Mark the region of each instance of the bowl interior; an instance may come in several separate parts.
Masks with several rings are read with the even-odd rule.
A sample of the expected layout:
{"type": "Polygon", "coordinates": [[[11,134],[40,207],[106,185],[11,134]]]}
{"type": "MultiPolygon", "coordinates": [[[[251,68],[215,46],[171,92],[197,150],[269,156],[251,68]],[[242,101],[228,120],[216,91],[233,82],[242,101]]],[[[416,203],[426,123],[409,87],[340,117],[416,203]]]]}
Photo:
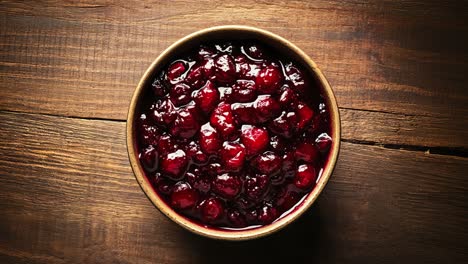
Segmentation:
{"type": "Polygon", "coordinates": [[[176,42],[163,52],[150,66],[137,86],[130,105],[127,123],[127,146],[131,165],[135,175],[141,187],[150,200],[168,217],[185,228],[198,234],[212,238],[234,240],[243,240],[263,236],[278,230],[297,218],[310,207],[324,187],[330,176],[335,165],[339,150],[340,136],[340,123],[338,109],[335,97],[327,81],[316,65],[304,52],[288,41],[272,33],[252,27],[236,26],[224,26],[211,28],[196,32],[183,38],[176,42]],[[159,72],[172,60],[197,47],[202,43],[231,40],[252,40],[261,43],[298,64],[307,72],[321,89],[330,111],[331,133],[333,140],[328,161],[315,187],[294,210],[271,224],[257,228],[235,231],[207,228],[195,223],[174,211],[157,195],[145,175],[139,161],[136,140],[135,116],[141,108],[144,100],[145,89],[159,72]]]}

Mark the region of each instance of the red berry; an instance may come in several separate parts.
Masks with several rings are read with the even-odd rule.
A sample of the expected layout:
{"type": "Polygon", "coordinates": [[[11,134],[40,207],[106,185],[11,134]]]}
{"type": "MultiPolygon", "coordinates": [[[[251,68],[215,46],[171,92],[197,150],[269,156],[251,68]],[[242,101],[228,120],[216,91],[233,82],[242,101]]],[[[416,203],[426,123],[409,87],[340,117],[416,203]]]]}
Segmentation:
{"type": "Polygon", "coordinates": [[[253,81],[239,80],[238,80],[236,84],[233,85],[232,90],[232,99],[238,102],[250,102],[254,100],[255,100],[256,96],[255,88],[255,84],[253,81]]]}
{"type": "Polygon", "coordinates": [[[157,147],[157,151],[161,154],[166,154],[173,151],[175,148],[174,143],[171,136],[167,134],[164,134],[159,137],[159,138],[156,145],[157,147]]]}
{"type": "Polygon", "coordinates": [[[157,169],[158,165],[158,161],[159,157],[157,152],[155,148],[151,145],[144,149],[142,153],[140,153],[140,159],[143,165],[144,169],[148,172],[153,172],[157,169]]]}
{"type": "Polygon", "coordinates": [[[190,85],[193,89],[197,89],[201,87],[205,82],[205,78],[204,73],[205,70],[202,65],[194,65],[188,73],[185,79],[185,82],[190,85]]]}
{"type": "Polygon", "coordinates": [[[242,128],[241,141],[245,148],[248,155],[255,155],[260,153],[264,151],[268,146],[269,140],[268,132],[263,128],[248,125],[244,125],[242,128]]]}
{"type": "Polygon", "coordinates": [[[172,191],[173,189],[173,185],[170,181],[165,178],[161,177],[157,177],[159,178],[156,178],[155,183],[154,183],[157,190],[161,193],[165,195],[169,195],[172,191]]]}
{"type": "Polygon", "coordinates": [[[258,176],[248,178],[245,182],[244,185],[244,191],[247,197],[252,200],[258,203],[268,189],[268,176],[266,175],[256,175],[258,176]]]}
{"type": "Polygon", "coordinates": [[[314,185],[317,179],[317,174],[315,168],[310,165],[304,164],[298,166],[294,180],[294,185],[299,188],[302,189],[308,189],[314,185]]]}
{"type": "Polygon", "coordinates": [[[203,201],[200,206],[201,212],[201,216],[203,221],[210,223],[222,218],[222,217],[224,213],[224,207],[222,201],[214,197],[210,197],[203,201]]]}
{"type": "Polygon", "coordinates": [[[179,182],[174,185],[171,195],[171,199],[170,203],[172,207],[178,209],[182,209],[182,210],[191,208],[197,203],[199,195],[198,195],[197,191],[193,189],[190,185],[184,182],[179,182]]]}
{"type": "Polygon", "coordinates": [[[251,165],[256,168],[259,172],[266,174],[272,174],[277,172],[281,169],[282,161],[281,163],[281,158],[272,152],[271,151],[267,151],[253,159],[251,165]]]}
{"type": "Polygon", "coordinates": [[[200,147],[202,151],[208,154],[210,154],[218,152],[221,146],[221,142],[219,138],[218,133],[210,124],[211,123],[207,123],[201,127],[200,132],[200,147]]]}
{"type": "Polygon", "coordinates": [[[235,80],[236,70],[236,68],[233,59],[230,55],[225,54],[219,56],[214,59],[216,81],[220,83],[229,83],[235,80]]]}
{"type": "Polygon", "coordinates": [[[280,135],[286,138],[291,138],[294,134],[296,129],[295,125],[297,122],[297,117],[295,113],[293,112],[288,112],[283,111],[281,115],[273,120],[269,125],[269,129],[276,134],[280,135]]]}
{"type": "Polygon", "coordinates": [[[160,135],[160,133],[159,129],[155,126],[151,125],[146,115],[142,114],[137,121],[138,130],[140,142],[144,145],[156,145],[160,135]]]}
{"type": "Polygon", "coordinates": [[[226,199],[233,199],[240,193],[242,184],[240,180],[237,176],[226,173],[221,175],[216,176],[212,183],[212,190],[216,193],[222,197],[226,199]]]}
{"type": "Polygon", "coordinates": [[[310,107],[305,104],[301,102],[300,102],[297,104],[296,111],[298,117],[298,121],[297,125],[299,129],[303,129],[312,119],[314,114],[314,112],[310,107]]]}
{"type": "Polygon", "coordinates": [[[223,145],[220,155],[221,161],[223,165],[224,165],[226,170],[233,171],[238,171],[243,168],[244,163],[246,155],[244,146],[238,143],[234,142],[225,142],[223,145]]]}
{"type": "Polygon", "coordinates": [[[184,62],[180,61],[176,61],[169,66],[167,74],[168,79],[171,83],[175,83],[184,72],[185,74],[186,68],[186,66],[184,62]]]}
{"type": "Polygon", "coordinates": [[[307,84],[301,71],[291,63],[289,63],[285,65],[285,70],[287,77],[291,82],[293,88],[297,91],[301,93],[304,93],[306,89],[307,84]]]}
{"type": "Polygon", "coordinates": [[[276,116],[280,113],[280,108],[278,102],[269,95],[260,95],[254,103],[255,114],[258,122],[262,123],[268,121],[276,116]]]}
{"type": "Polygon", "coordinates": [[[273,207],[268,205],[265,205],[261,207],[258,213],[258,221],[264,225],[269,224],[273,222],[279,216],[276,208],[273,207]]]}
{"type": "Polygon", "coordinates": [[[283,79],[281,71],[279,68],[272,65],[270,65],[266,67],[262,69],[261,69],[255,81],[257,85],[258,89],[259,92],[267,94],[274,93],[279,87],[280,86],[283,79]]]}
{"type": "Polygon", "coordinates": [[[157,102],[153,110],[153,118],[156,123],[163,126],[168,125],[173,122],[176,117],[176,110],[172,102],[172,101],[167,98],[165,99],[157,102]]]}
{"type": "Polygon", "coordinates": [[[181,178],[186,169],[188,164],[188,160],[185,152],[184,151],[180,149],[162,156],[161,163],[161,171],[166,175],[172,179],[177,180],[181,178]]]}
{"type": "Polygon", "coordinates": [[[232,225],[233,226],[238,228],[245,227],[247,224],[245,217],[242,215],[240,211],[236,210],[232,210],[228,212],[227,217],[229,221],[232,225]]]}
{"type": "Polygon", "coordinates": [[[205,153],[201,151],[200,145],[193,141],[191,141],[187,146],[185,150],[186,153],[189,158],[191,158],[192,161],[197,164],[203,164],[208,162],[208,157],[205,153]]]}
{"type": "Polygon", "coordinates": [[[176,118],[171,128],[171,134],[186,139],[191,138],[197,133],[200,128],[200,124],[198,122],[197,118],[193,112],[192,112],[188,106],[179,110],[177,114],[176,118]]]}
{"type": "Polygon", "coordinates": [[[326,133],[322,133],[317,137],[316,142],[317,147],[320,152],[325,153],[330,149],[332,141],[332,138],[326,133]]]}
{"type": "Polygon", "coordinates": [[[202,193],[207,193],[210,191],[211,187],[211,183],[209,179],[206,175],[200,175],[200,171],[198,171],[198,173],[193,172],[195,173],[187,172],[185,176],[185,177],[188,183],[195,189],[202,193]]]}
{"type": "Polygon", "coordinates": [[[319,153],[317,148],[312,144],[308,142],[302,142],[296,147],[295,154],[296,160],[300,161],[304,161],[308,163],[312,163],[316,162],[319,157],[319,153]]]}
{"type": "Polygon", "coordinates": [[[292,104],[294,104],[297,100],[297,96],[295,92],[291,89],[290,89],[288,85],[284,85],[281,90],[282,90],[279,99],[279,103],[282,105],[283,109],[289,108],[288,107],[292,104]]]}
{"type": "Polygon", "coordinates": [[[181,106],[186,104],[190,102],[191,100],[191,91],[192,93],[191,87],[184,83],[178,83],[174,85],[170,91],[170,98],[172,102],[175,106],[181,106]]]}
{"type": "Polygon", "coordinates": [[[221,103],[214,110],[212,113],[210,120],[211,125],[220,133],[223,138],[227,138],[233,134],[235,132],[236,128],[233,115],[231,111],[231,105],[229,104],[221,103]]]}
{"type": "Polygon", "coordinates": [[[254,111],[254,107],[252,103],[234,103],[231,108],[233,113],[237,119],[239,124],[254,124],[258,123],[256,116],[253,114],[255,110],[254,111]]]}
{"type": "Polygon", "coordinates": [[[218,104],[220,95],[218,90],[211,81],[207,81],[205,85],[198,91],[194,94],[194,98],[193,98],[197,105],[203,112],[207,114],[211,112],[216,106],[218,104]]]}

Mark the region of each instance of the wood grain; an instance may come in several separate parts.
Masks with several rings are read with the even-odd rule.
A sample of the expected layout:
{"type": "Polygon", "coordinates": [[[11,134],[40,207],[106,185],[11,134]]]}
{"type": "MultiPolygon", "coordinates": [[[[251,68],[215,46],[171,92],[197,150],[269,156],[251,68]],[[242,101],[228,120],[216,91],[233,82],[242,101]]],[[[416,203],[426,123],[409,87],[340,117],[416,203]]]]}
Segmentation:
{"type": "Polygon", "coordinates": [[[263,261],[297,263],[319,262],[324,263],[350,262],[373,263],[461,263],[468,260],[465,245],[468,207],[465,200],[468,190],[468,180],[464,171],[468,164],[467,158],[426,154],[422,152],[396,150],[373,146],[343,143],[338,165],[330,182],[314,207],[296,223],[276,235],[256,241],[231,243],[208,240],[191,234],[173,224],[155,209],[140,189],[129,167],[125,146],[124,123],[5,112],[0,112],[0,206],[2,213],[0,220],[0,263],[156,263],[258,263],[263,261]]]}
{"type": "Polygon", "coordinates": [[[448,127],[466,126],[466,104],[467,96],[465,86],[468,56],[465,46],[468,36],[467,7],[456,1],[302,1],[180,1],[24,1],[2,1],[0,12],[0,109],[18,111],[123,120],[134,87],[148,65],[164,48],[177,39],[191,32],[208,26],[239,23],[261,27],[284,36],[297,44],[313,57],[329,79],[337,94],[340,106],[347,108],[437,117],[449,120],[448,127]]]}

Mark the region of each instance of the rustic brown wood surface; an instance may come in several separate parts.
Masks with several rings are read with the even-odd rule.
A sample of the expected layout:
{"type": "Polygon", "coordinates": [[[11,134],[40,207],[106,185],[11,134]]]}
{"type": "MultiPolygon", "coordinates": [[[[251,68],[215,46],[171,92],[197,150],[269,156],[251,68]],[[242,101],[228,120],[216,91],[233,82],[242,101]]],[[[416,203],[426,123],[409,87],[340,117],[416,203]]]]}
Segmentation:
{"type": "Polygon", "coordinates": [[[251,1],[0,1],[0,263],[429,263],[468,263],[468,139],[468,91],[468,5],[460,1],[251,1]],[[198,29],[222,24],[241,24],[257,26],[286,37],[307,52],[324,72],[336,93],[342,117],[343,143],[336,170],[325,190],[311,210],[296,223],[272,236],[258,240],[238,243],[213,241],[188,233],[164,217],[145,196],[137,184],[128,162],[125,143],[125,121],[128,104],[138,80],[154,58],[175,40],[198,29]]]}

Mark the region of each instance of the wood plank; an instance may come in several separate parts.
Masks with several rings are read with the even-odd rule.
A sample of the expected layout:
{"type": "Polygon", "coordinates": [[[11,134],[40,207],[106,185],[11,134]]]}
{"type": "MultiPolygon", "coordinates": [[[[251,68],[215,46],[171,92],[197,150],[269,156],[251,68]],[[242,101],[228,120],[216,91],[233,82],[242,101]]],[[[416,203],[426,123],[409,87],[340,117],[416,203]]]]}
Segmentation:
{"type": "Polygon", "coordinates": [[[394,147],[411,148],[415,147],[421,150],[426,150],[450,154],[459,154],[465,157],[468,150],[468,132],[464,124],[468,122],[462,119],[454,120],[449,118],[387,113],[342,108],[340,111],[342,127],[342,140],[362,142],[367,144],[390,145],[394,147]]]}
{"type": "Polygon", "coordinates": [[[280,233],[264,239],[240,243],[231,243],[208,240],[188,233],[166,219],[155,209],[141,191],[129,167],[125,145],[124,123],[5,112],[0,112],[0,204],[2,214],[0,221],[0,263],[220,263],[228,263],[268,261],[336,263],[353,261],[364,263],[394,263],[398,261],[424,263],[462,263],[468,260],[465,245],[468,207],[465,198],[468,193],[468,179],[464,171],[468,164],[467,158],[426,154],[422,152],[388,149],[377,146],[343,143],[338,165],[330,182],[314,207],[296,223],[280,233]]]}
{"type": "Polygon", "coordinates": [[[0,109],[96,118],[123,119],[134,87],[147,66],[168,45],[184,35],[207,26],[242,23],[268,29],[293,41],[311,55],[325,72],[336,92],[341,106],[347,108],[429,116],[441,116],[451,121],[449,126],[467,125],[465,117],[468,111],[465,106],[467,97],[465,86],[468,54],[464,44],[468,38],[467,7],[455,1],[413,1],[409,2],[387,1],[378,2],[370,1],[280,1],[276,2],[247,0],[237,3],[222,1],[198,1],[194,3],[180,0],[167,2],[115,1],[97,4],[90,1],[70,2],[54,1],[46,5],[36,1],[2,1],[0,25],[0,109]]]}

